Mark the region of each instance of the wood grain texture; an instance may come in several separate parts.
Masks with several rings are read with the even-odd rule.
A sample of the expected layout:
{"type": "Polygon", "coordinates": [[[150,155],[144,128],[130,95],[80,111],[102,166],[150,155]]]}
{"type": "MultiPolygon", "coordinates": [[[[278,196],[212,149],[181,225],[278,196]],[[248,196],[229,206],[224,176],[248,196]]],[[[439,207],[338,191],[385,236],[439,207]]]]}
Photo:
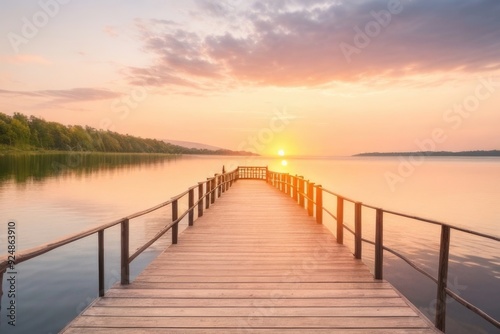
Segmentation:
{"type": "Polygon", "coordinates": [[[227,333],[279,333],[292,334],[315,333],[355,333],[424,334],[437,332],[430,323],[414,310],[387,281],[374,279],[368,269],[360,260],[356,260],[346,247],[338,244],[330,232],[290,198],[262,181],[239,180],[196,221],[179,236],[179,243],[168,248],[156,259],[128,286],[116,285],[71,323],[63,332],[67,334],[110,333],[190,333],[194,334],[227,333]]]}

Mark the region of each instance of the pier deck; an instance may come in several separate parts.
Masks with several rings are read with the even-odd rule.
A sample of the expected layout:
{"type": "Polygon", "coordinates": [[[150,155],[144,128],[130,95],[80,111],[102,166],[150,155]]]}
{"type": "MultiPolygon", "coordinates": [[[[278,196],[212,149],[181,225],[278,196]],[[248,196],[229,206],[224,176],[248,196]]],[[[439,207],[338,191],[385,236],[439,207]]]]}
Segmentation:
{"type": "Polygon", "coordinates": [[[346,246],[338,244],[329,230],[309,216],[305,210],[266,182],[242,180],[238,182],[198,219],[194,227],[187,228],[179,237],[178,244],[170,246],[156,259],[129,285],[116,285],[71,323],[63,332],[67,334],[100,333],[194,333],[370,333],[434,333],[439,332],[400,295],[391,284],[383,280],[375,280],[367,267],[360,260],[356,260],[346,246]]]}

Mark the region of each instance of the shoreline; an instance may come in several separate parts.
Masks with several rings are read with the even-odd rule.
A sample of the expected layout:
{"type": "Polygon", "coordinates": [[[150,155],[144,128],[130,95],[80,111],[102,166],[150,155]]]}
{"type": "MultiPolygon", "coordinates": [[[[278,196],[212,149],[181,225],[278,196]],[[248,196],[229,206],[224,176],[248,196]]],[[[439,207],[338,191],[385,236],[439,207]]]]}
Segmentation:
{"type": "Polygon", "coordinates": [[[500,157],[500,150],[476,150],[474,151],[461,151],[457,152],[445,151],[431,151],[409,152],[374,152],[362,153],[353,155],[353,157],[420,157],[424,156],[429,157],[500,157]]]}
{"type": "Polygon", "coordinates": [[[90,154],[113,155],[147,155],[170,156],[174,157],[181,156],[195,156],[199,155],[204,156],[239,156],[237,157],[252,156],[250,155],[224,154],[216,153],[202,154],[204,153],[171,153],[149,152],[114,152],[92,151],[59,150],[54,150],[32,149],[34,148],[27,149],[17,148],[6,146],[0,146],[0,156],[13,155],[44,155],[67,154],[72,154],[76,155],[83,154],[90,154]]]}

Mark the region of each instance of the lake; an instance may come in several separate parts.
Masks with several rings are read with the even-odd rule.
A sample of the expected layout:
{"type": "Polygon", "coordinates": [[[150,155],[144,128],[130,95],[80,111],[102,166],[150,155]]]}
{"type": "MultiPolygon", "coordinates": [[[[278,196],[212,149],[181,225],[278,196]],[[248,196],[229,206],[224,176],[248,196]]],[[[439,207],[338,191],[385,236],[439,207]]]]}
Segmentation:
{"type": "MultiPolygon", "coordinates": [[[[280,159],[257,157],[183,156],[100,154],[74,154],[0,156],[0,254],[6,254],[8,222],[16,222],[17,250],[31,248],[92,227],[109,222],[163,202],[221,171],[223,164],[228,171],[239,165],[269,166],[272,170],[300,175],[336,193],[378,207],[434,219],[496,236],[500,236],[500,158],[446,158],[430,157],[417,161],[394,157],[287,158],[287,165],[280,159]]],[[[16,328],[7,324],[8,294],[3,294],[0,324],[0,333],[57,333],[97,297],[97,236],[92,236],[17,266],[16,328]]],[[[461,296],[477,305],[496,319],[500,319],[500,251],[497,243],[453,231],[450,252],[449,286],[461,296]]],[[[404,219],[386,217],[384,244],[401,252],[436,276],[440,233],[439,227],[404,219]]],[[[432,318],[435,301],[435,284],[415,271],[401,260],[384,252],[384,277],[394,285],[425,314],[432,318]]],[[[496,329],[451,299],[448,305],[447,329],[449,333],[499,333],[496,329]]],[[[134,250],[154,235],[170,218],[169,207],[131,221],[131,250],[134,250]]],[[[106,289],[119,280],[119,226],[105,232],[106,289]]],[[[133,278],[171,242],[168,233],[132,263],[131,274],[133,278]]],[[[374,216],[363,210],[363,233],[366,238],[373,239],[374,216]]],[[[373,269],[373,246],[363,244],[363,260],[373,269]]],[[[353,207],[346,203],[346,225],[353,226],[353,207]]],[[[345,233],[345,244],[352,248],[352,237],[345,233]]],[[[326,218],[325,225],[334,231],[334,221],[326,218]]],[[[179,208],[186,209],[187,203],[181,203],[179,208]]],[[[8,284],[4,274],[4,292],[8,284]]],[[[325,196],[325,203],[334,202],[325,196]]]]}

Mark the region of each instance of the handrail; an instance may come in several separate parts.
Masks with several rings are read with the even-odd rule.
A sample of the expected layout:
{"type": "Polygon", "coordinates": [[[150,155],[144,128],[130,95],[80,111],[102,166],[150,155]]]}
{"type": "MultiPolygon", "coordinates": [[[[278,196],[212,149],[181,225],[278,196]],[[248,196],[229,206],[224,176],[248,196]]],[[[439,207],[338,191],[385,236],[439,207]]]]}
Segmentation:
{"type": "MultiPolygon", "coordinates": [[[[110,223],[91,228],[88,230],[74,234],[57,241],[32,248],[20,253],[16,251],[16,265],[51,251],[58,248],[87,237],[94,234],[98,232],[115,226],[123,222],[124,218],[117,220],[110,223]]],[[[8,266],[8,256],[2,256],[0,263],[0,273],[4,271],[8,266]]]]}
{"type": "MultiPolygon", "coordinates": [[[[118,225],[122,225],[121,236],[121,259],[122,275],[121,280],[122,284],[129,284],[129,264],[168,231],[172,229],[173,233],[172,238],[177,243],[178,223],[188,215],[190,219],[189,225],[192,225],[194,218],[194,210],[198,206],[198,217],[203,216],[203,202],[207,200],[206,208],[208,209],[210,204],[214,202],[216,197],[220,197],[222,193],[229,189],[238,179],[238,168],[233,171],[221,174],[215,174],[215,176],[204,181],[173,197],[169,200],[147,209],[129,215],[123,218],[104,224],[64,237],[59,240],[19,252],[15,253],[15,264],[19,264],[74,242],[95,234],[99,235],[98,241],[99,263],[99,296],[104,296],[104,245],[103,241],[104,231],[110,228],[118,225]],[[175,213],[173,209],[173,221],[160,230],[154,237],[136,250],[132,256],[129,256],[129,221],[155,211],[169,205],[175,206],[175,213]],[[189,194],[189,208],[179,216],[177,202],[182,198],[189,194]],[[194,203],[194,190],[198,188],[198,200],[194,203]]],[[[11,263],[8,259],[12,258],[7,255],[0,257],[0,283],[4,273],[11,263]]],[[[3,293],[0,290],[0,297],[3,293]]]]}
{"type": "Polygon", "coordinates": [[[238,179],[259,179],[266,180],[268,176],[268,167],[256,166],[241,166],[237,167],[238,179]]]}
{"type": "Polygon", "coordinates": [[[337,242],[343,245],[343,229],[347,230],[355,236],[355,252],[356,258],[361,259],[361,247],[363,241],[375,246],[375,278],[382,279],[383,259],[383,250],[390,252],[404,261],[413,268],[437,284],[437,295],[435,327],[445,332],[446,302],[446,296],[450,296],[464,306],[498,328],[500,328],[500,322],[447,288],[448,256],[450,244],[450,230],[454,230],[499,242],[500,237],[483,233],[431,219],[384,209],[356,201],[329,190],[316,185],[300,176],[268,171],[267,182],[279,189],[290,196],[303,207],[307,208],[304,199],[308,200],[307,207],[310,216],[312,212],[311,205],[315,205],[318,224],[322,222],[322,215],[318,214],[324,211],[337,221],[337,242]],[[441,236],[438,278],[434,277],[405,256],[394,250],[383,245],[383,217],[384,213],[441,226],[441,236]],[[361,236],[361,206],[377,212],[375,241],[367,240],[361,236]],[[354,231],[350,228],[344,225],[343,217],[344,207],[344,201],[350,202],[358,206],[359,211],[355,211],[356,227],[354,231]],[[323,206],[322,197],[324,193],[337,197],[337,216],[323,206]],[[316,202],[312,191],[311,187],[316,188],[316,202]]]}
{"type": "Polygon", "coordinates": [[[394,250],[388,247],[384,246],[383,249],[386,250],[400,258],[413,268],[418,271],[422,274],[430,279],[435,283],[437,284],[438,282],[437,278],[436,278],[421,268],[405,256],[394,250]]]}

